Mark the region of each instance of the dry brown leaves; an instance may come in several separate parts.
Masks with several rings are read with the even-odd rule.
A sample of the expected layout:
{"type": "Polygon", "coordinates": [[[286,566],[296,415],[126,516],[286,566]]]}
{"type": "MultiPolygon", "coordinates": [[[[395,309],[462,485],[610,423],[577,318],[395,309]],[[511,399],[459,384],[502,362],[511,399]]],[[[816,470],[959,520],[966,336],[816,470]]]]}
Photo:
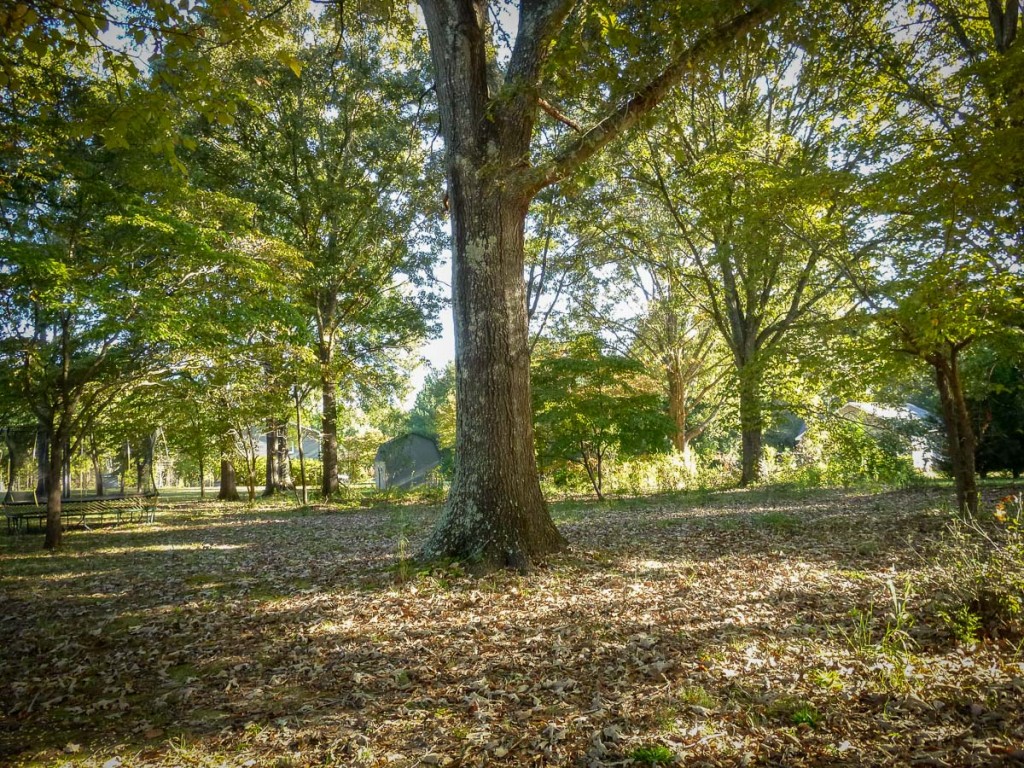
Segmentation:
{"type": "Polygon", "coordinates": [[[943,521],[944,492],[774,494],[763,492],[573,506],[556,515],[573,549],[528,577],[505,573],[474,579],[453,568],[420,573],[396,567],[400,552],[415,550],[437,513],[426,509],[300,513],[279,508],[236,513],[214,505],[164,511],[156,525],[71,533],[62,554],[44,555],[35,537],[6,538],[0,546],[0,763],[61,766],[272,765],[438,766],[628,765],[655,754],[685,765],[895,765],[950,766],[1024,763],[1024,659],[1008,640],[962,648],[935,626],[923,584],[943,521]],[[908,600],[907,653],[888,656],[878,650],[892,615],[892,588],[908,600]]]}

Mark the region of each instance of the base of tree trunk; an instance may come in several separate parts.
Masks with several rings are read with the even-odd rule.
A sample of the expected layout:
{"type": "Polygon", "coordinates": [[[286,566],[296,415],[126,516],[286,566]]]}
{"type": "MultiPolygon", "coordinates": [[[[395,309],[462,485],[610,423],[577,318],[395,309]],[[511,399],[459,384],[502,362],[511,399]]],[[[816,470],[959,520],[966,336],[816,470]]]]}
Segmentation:
{"type": "Polygon", "coordinates": [[[474,572],[480,573],[506,568],[528,573],[541,559],[566,549],[567,542],[550,519],[545,501],[538,491],[531,506],[502,494],[492,495],[489,503],[480,500],[476,495],[461,494],[453,487],[442,517],[419,556],[420,561],[455,560],[466,563],[474,572]]]}
{"type": "Polygon", "coordinates": [[[294,483],[290,485],[286,484],[276,484],[265,488],[261,495],[263,497],[269,497],[288,492],[293,492],[295,489],[294,483]]]}
{"type": "Polygon", "coordinates": [[[761,478],[762,438],[762,433],[760,429],[742,431],[742,464],[740,486],[745,487],[761,478]]]}
{"type": "Polygon", "coordinates": [[[225,501],[238,502],[240,498],[237,488],[236,481],[236,476],[234,468],[230,461],[222,460],[221,467],[221,484],[217,499],[225,501]]]}

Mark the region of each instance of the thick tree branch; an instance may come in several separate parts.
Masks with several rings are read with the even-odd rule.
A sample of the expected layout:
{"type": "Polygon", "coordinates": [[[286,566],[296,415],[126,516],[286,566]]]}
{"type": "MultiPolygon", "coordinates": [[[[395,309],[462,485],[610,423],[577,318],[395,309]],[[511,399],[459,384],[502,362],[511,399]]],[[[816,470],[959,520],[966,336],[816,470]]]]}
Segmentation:
{"type": "Polygon", "coordinates": [[[522,182],[531,197],[544,188],[564,178],[627,130],[659,104],[673,87],[696,65],[778,13],[791,0],[763,0],[752,8],[699,37],[692,45],[680,54],[663,70],[612,112],[557,153],[548,163],[524,172],[522,182]]]}

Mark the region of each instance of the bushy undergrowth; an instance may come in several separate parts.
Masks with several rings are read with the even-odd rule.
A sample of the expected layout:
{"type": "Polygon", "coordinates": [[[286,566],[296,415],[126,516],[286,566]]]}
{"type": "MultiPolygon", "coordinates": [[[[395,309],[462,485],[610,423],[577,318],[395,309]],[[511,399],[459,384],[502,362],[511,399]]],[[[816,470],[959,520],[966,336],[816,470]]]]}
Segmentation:
{"type": "Polygon", "coordinates": [[[894,431],[872,429],[860,423],[837,419],[831,419],[825,422],[812,423],[804,434],[797,449],[793,451],[778,451],[770,447],[766,448],[762,462],[762,475],[769,481],[793,484],[805,487],[849,487],[866,484],[893,487],[900,487],[912,482],[916,475],[911,456],[911,446],[907,436],[894,431]]]}
{"type": "MultiPolygon", "coordinates": [[[[843,419],[830,419],[812,423],[793,451],[765,445],[760,466],[762,479],[767,483],[793,485],[806,488],[867,486],[904,487],[919,477],[913,466],[910,436],[893,429],[874,428],[843,419]]],[[[605,455],[603,490],[606,495],[639,495],[696,489],[707,490],[734,485],[738,477],[740,461],[737,453],[701,454],[695,451],[685,458],[680,452],[628,457],[605,455]]],[[[582,464],[561,460],[543,466],[543,487],[548,498],[583,496],[594,493],[582,464]]]]}
{"type": "Polygon", "coordinates": [[[948,525],[945,539],[937,560],[940,567],[934,588],[937,615],[954,638],[961,643],[970,644],[986,636],[1019,635],[1024,631],[1024,495],[1018,493],[1004,498],[997,503],[993,512],[974,518],[954,517],[948,525]]]}

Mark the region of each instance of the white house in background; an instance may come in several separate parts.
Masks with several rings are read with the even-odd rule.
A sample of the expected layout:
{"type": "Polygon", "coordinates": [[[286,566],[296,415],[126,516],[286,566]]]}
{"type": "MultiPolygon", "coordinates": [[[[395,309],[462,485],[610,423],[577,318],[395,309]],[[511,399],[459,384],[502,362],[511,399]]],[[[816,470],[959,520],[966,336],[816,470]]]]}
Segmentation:
{"type": "MultiPolygon", "coordinates": [[[[303,436],[302,445],[304,458],[318,460],[320,457],[321,433],[314,429],[303,426],[302,430],[303,436]]],[[[292,458],[298,459],[299,453],[294,438],[294,428],[288,428],[288,443],[289,453],[292,458]]],[[[266,433],[260,433],[257,439],[257,455],[265,457],[267,448],[266,433]]]]}
{"type": "Polygon", "coordinates": [[[941,451],[936,447],[940,444],[937,431],[938,421],[936,416],[925,409],[909,403],[894,406],[871,403],[850,401],[837,410],[837,416],[879,428],[897,430],[907,433],[911,447],[911,456],[914,468],[920,471],[932,471],[938,469],[942,459],[941,451]]]}

